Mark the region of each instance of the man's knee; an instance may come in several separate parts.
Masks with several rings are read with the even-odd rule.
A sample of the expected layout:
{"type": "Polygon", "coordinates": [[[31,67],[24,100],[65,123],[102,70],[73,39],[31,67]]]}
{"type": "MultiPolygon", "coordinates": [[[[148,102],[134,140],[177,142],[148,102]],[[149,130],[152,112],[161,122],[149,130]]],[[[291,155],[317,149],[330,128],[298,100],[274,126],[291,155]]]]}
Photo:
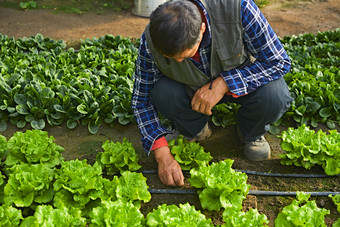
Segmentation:
{"type": "Polygon", "coordinates": [[[293,100],[291,96],[287,85],[284,79],[280,77],[280,79],[270,82],[267,87],[267,95],[266,102],[262,104],[265,105],[264,111],[265,110],[266,110],[264,114],[271,116],[273,122],[277,121],[287,110],[289,108],[292,101],[293,100]]]}
{"type": "Polygon", "coordinates": [[[241,115],[247,116],[247,118],[255,120],[265,119],[266,124],[274,122],[279,119],[290,106],[291,101],[293,100],[290,95],[288,88],[283,78],[275,81],[270,82],[259,89],[252,94],[249,95],[249,97],[245,96],[242,102],[241,115]]]}
{"type": "Polygon", "coordinates": [[[186,92],[184,85],[168,78],[164,76],[159,79],[152,89],[150,93],[151,97],[150,98],[154,105],[157,109],[162,115],[167,116],[171,113],[176,111],[176,109],[184,105],[190,107],[190,100],[186,92]]]}

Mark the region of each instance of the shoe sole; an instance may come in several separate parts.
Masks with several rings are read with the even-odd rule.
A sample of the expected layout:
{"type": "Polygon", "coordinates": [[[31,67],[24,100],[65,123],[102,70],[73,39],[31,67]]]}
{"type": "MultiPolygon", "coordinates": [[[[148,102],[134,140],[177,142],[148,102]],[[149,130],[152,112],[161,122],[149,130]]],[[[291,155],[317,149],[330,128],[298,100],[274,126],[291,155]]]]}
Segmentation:
{"type": "Polygon", "coordinates": [[[260,155],[252,155],[248,153],[248,155],[245,151],[244,154],[246,157],[248,159],[252,161],[262,161],[269,160],[271,157],[271,153],[269,152],[268,154],[260,155]]]}

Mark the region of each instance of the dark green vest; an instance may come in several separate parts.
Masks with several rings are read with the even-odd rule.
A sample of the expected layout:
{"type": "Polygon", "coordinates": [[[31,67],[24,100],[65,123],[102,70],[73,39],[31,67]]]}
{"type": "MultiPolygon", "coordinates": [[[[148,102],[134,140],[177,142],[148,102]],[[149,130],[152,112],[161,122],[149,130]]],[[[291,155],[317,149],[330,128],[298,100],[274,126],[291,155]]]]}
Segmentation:
{"type": "MultiPolygon", "coordinates": [[[[247,62],[248,55],[244,48],[242,40],[243,34],[243,30],[241,18],[241,0],[199,0],[202,2],[206,9],[210,18],[211,28],[211,52],[210,67],[212,78],[213,80],[218,77],[220,73],[226,71],[240,67],[243,63],[247,62]]],[[[187,85],[195,91],[202,86],[210,81],[210,77],[206,75],[194,65],[190,59],[186,59],[179,63],[172,59],[164,57],[154,48],[149,31],[149,24],[146,28],[145,33],[148,45],[155,60],[155,62],[162,74],[174,80],[187,85]]]]}

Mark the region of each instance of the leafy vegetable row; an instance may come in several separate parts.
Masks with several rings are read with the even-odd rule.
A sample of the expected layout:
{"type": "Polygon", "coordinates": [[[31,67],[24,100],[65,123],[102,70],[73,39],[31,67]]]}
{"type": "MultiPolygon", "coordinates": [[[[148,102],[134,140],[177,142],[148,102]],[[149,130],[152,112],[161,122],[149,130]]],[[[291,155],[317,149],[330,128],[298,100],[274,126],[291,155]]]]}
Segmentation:
{"type": "MultiPolygon", "coordinates": [[[[46,131],[35,130],[23,132],[16,132],[7,142],[5,137],[0,136],[1,144],[0,154],[1,160],[0,165],[1,169],[0,180],[0,203],[4,205],[0,209],[0,225],[12,223],[15,219],[21,226],[40,226],[50,220],[51,216],[54,217],[53,221],[56,226],[84,226],[88,221],[93,226],[98,226],[114,217],[120,222],[115,224],[121,224],[127,221],[132,223],[142,217],[140,212],[141,202],[148,202],[151,198],[145,178],[141,173],[126,171],[122,172],[120,177],[114,175],[112,179],[104,178],[101,163],[96,162],[92,165],[87,164],[86,160],[75,160],[65,161],[61,153],[65,150],[53,142],[54,138],[48,136],[46,131]],[[107,218],[107,213],[112,210],[118,209],[126,211],[126,217],[122,216],[117,210],[107,218]],[[17,213],[14,220],[11,215],[5,216],[6,212],[17,213]],[[138,214],[130,217],[133,212],[138,214]]],[[[138,221],[133,225],[138,227],[138,221]]]]}
{"type": "Polygon", "coordinates": [[[324,123],[331,129],[334,129],[336,124],[340,125],[340,27],[334,31],[320,32],[316,35],[310,34],[302,34],[298,36],[284,37],[282,42],[292,62],[292,67],[290,72],[284,77],[289,87],[294,100],[291,107],[284,116],[285,119],[290,118],[294,119],[299,125],[310,125],[317,128],[319,122],[324,123]]]}
{"type": "MultiPolygon", "coordinates": [[[[0,226],[23,226],[145,226],[214,226],[211,219],[207,219],[201,212],[189,204],[171,205],[162,204],[144,217],[140,210],[142,202],[149,202],[151,198],[145,178],[142,174],[128,171],[139,169],[138,158],[131,143],[124,139],[122,143],[107,141],[103,143],[103,152],[98,153],[96,161],[93,165],[89,165],[86,160],[75,160],[65,161],[61,153],[65,150],[54,143],[54,138],[48,136],[46,131],[34,130],[28,130],[24,133],[18,131],[7,141],[5,137],[0,136],[0,226]],[[107,172],[107,176],[113,177],[103,177],[103,167],[107,172]],[[113,173],[121,173],[120,178],[113,173]]],[[[236,172],[231,168],[233,161],[228,159],[217,163],[208,164],[211,156],[202,150],[196,142],[191,144],[179,137],[176,143],[172,143],[172,152],[184,161],[180,164],[188,167],[193,164],[185,160],[200,160],[193,162],[195,167],[189,167],[191,176],[189,181],[192,186],[200,189],[198,192],[202,207],[211,211],[216,211],[223,208],[223,227],[230,226],[265,226],[269,223],[265,214],[259,214],[256,209],[252,209],[247,212],[242,212],[242,203],[248,193],[250,186],[246,183],[247,177],[246,173],[236,172]]],[[[275,226],[291,226],[298,225],[325,226],[324,217],[330,211],[317,208],[315,201],[308,201],[309,195],[298,194],[298,200],[284,208],[275,221],[275,226]]],[[[338,206],[339,196],[333,196],[333,201],[338,206]]],[[[339,220],[334,223],[334,227],[339,224],[339,220]]]]}
{"type": "MultiPolygon", "coordinates": [[[[73,129],[79,124],[87,125],[90,132],[95,134],[103,122],[110,124],[117,122],[124,125],[134,121],[130,101],[133,81],[132,76],[138,51],[138,40],[108,35],[99,38],[87,39],[82,42],[80,50],[68,49],[63,41],[55,41],[49,38],[45,38],[40,34],[26,38],[15,39],[0,34],[0,131],[6,130],[8,121],[20,128],[29,123],[33,129],[43,129],[47,123],[52,126],[61,124],[65,121],[68,128],[73,129]]],[[[340,33],[340,28],[333,31],[323,32],[316,35],[307,34],[282,38],[282,42],[292,61],[292,71],[285,76],[294,100],[292,106],[282,118],[272,126],[271,132],[277,133],[282,120],[293,119],[300,125],[309,124],[316,128],[319,122],[326,123],[329,128],[333,129],[335,125],[340,123],[340,33]]],[[[220,104],[213,109],[212,123],[222,127],[236,123],[235,116],[239,107],[235,104],[220,104]]]]}
{"type": "Polygon", "coordinates": [[[112,124],[115,120],[124,125],[132,121],[133,117],[130,102],[132,87],[132,79],[137,53],[136,43],[132,40],[118,36],[114,37],[109,35],[96,39],[83,41],[80,50],[76,51],[72,48],[66,50],[63,42],[56,42],[39,34],[30,38],[14,39],[0,34],[0,44],[1,48],[0,55],[0,131],[6,130],[8,120],[19,128],[23,128],[28,123],[35,129],[43,129],[47,123],[53,126],[66,122],[69,129],[75,128],[80,123],[88,126],[89,131],[94,134],[103,122],[112,124]]]}

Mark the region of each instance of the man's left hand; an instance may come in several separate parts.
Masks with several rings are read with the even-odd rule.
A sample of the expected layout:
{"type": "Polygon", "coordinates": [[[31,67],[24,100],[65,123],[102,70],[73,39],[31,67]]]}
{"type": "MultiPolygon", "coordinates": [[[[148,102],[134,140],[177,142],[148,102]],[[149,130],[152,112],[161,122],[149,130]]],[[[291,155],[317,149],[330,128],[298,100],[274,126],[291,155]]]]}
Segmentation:
{"type": "Polygon", "coordinates": [[[191,102],[192,109],[196,111],[207,115],[211,115],[212,113],[211,109],[218,103],[229,90],[229,89],[221,75],[213,81],[211,89],[210,88],[210,83],[207,84],[200,88],[195,94],[191,102]]]}

